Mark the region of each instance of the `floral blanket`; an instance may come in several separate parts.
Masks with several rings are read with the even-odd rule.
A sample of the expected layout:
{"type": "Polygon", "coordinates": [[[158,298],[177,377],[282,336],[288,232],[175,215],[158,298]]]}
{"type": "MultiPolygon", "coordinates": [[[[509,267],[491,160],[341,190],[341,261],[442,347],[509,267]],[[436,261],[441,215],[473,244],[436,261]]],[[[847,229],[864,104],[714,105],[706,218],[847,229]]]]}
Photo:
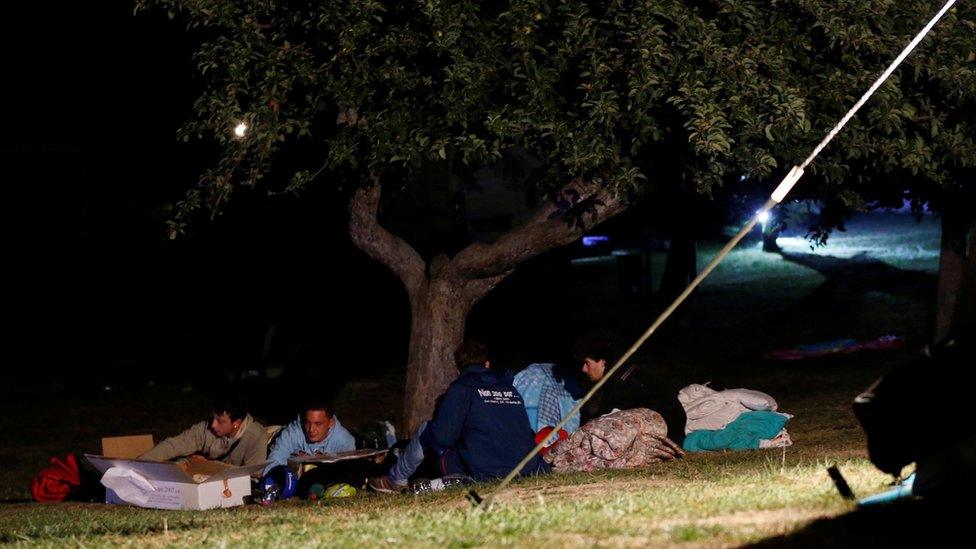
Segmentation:
{"type": "Polygon", "coordinates": [[[681,457],[685,454],[678,445],[666,437],[667,425],[660,414],[647,408],[636,408],[628,410],[618,410],[590,421],[565,440],[559,441],[551,447],[545,458],[556,471],[590,471],[598,469],[616,469],[633,468],[661,461],[668,461],[681,457]]]}

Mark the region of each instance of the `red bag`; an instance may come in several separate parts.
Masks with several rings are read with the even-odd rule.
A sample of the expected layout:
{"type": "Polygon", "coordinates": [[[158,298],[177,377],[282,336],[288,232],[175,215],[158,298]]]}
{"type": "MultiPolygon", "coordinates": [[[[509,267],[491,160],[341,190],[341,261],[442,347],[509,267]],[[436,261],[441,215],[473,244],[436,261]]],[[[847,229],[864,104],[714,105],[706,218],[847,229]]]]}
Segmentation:
{"type": "MultiPolygon", "coordinates": [[[[569,438],[568,434],[564,429],[560,429],[558,433],[557,440],[548,446],[544,447],[541,451],[541,455],[544,457],[548,454],[549,450],[559,442],[569,438]]],[[[535,443],[537,444],[546,439],[549,438],[553,431],[553,426],[545,426],[536,434],[535,443]]]]}
{"type": "Polygon", "coordinates": [[[31,484],[31,491],[35,500],[39,502],[59,502],[64,500],[72,490],[81,484],[80,474],[76,458],[73,454],[68,453],[63,461],[55,456],[50,457],[51,466],[40,471],[34,478],[31,484]]]}

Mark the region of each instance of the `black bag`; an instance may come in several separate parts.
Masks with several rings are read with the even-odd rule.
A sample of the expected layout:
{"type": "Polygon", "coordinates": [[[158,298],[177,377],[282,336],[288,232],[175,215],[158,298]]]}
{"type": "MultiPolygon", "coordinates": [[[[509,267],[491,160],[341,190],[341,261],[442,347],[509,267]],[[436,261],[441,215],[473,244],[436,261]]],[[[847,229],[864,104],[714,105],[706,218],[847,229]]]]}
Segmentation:
{"type": "Polygon", "coordinates": [[[925,353],[910,363],[894,370],[880,379],[854,400],[853,409],[867,436],[867,450],[872,463],[885,473],[898,476],[904,467],[912,463],[920,464],[932,456],[946,455],[957,451],[962,445],[971,443],[976,432],[976,398],[973,381],[976,363],[973,356],[972,339],[955,337],[933,346],[925,353]]]}

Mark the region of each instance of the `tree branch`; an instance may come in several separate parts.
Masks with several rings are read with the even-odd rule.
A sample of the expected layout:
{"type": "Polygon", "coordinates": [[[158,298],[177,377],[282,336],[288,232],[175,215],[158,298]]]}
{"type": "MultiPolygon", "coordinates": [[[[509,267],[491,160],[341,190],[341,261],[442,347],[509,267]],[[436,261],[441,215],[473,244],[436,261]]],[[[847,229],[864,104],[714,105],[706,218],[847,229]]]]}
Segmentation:
{"type": "Polygon", "coordinates": [[[420,255],[405,241],[380,226],[377,215],[381,193],[381,185],[376,180],[370,187],[357,190],[350,202],[349,211],[349,233],[352,240],[358,247],[373,259],[385,265],[397,275],[406,287],[408,294],[412,298],[414,293],[425,280],[425,264],[420,255]]]}
{"type": "Polygon", "coordinates": [[[549,201],[524,224],[511,230],[492,244],[472,243],[453,258],[452,266],[457,276],[467,279],[487,279],[506,274],[523,262],[547,250],[573,242],[582,236],[585,231],[625,210],[630,205],[624,196],[613,196],[600,182],[573,180],[559,191],[557,198],[564,199],[559,206],[555,201],[549,201]],[[569,223],[569,216],[578,215],[581,223],[569,223]],[[577,210],[586,206],[593,212],[581,213],[577,210]],[[581,227],[584,215],[587,223],[581,227]]]}
{"type": "Polygon", "coordinates": [[[485,295],[494,288],[514,271],[510,270],[500,274],[486,278],[481,278],[469,280],[463,287],[463,297],[467,307],[471,307],[479,301],[485,295]]]}

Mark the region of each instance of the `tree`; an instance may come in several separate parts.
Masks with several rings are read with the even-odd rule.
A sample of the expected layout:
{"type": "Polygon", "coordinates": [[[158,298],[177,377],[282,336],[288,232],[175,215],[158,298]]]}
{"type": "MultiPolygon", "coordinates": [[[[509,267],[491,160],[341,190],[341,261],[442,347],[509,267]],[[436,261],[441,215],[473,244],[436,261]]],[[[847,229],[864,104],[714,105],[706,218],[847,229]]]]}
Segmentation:
{"type": "MultiPolygon", "coordinates": [[[[414,1],[137,0],[137,8],[158,7],[184,19],[202,41],[195,57],[204,90],[195,104],[196,119],[183,126],[179,137],[212,139],[223,154],[180,204],[169,230],[177,236],[202,212],[215,212],[242,186],[296,194],[314,182],[350,189],[349,230],[355,244],[396,273],[409,295],[412,319],[404,420],[410,431],[430,413],[434,398],[452,379],[451,352],[463,336],[466,316],[473,305],[526,259],[570,241],[631,205],[637,196],[678,189],[708,195],[721,186],[754,185],[769,188],[805,155],[927,19],[934,6],[923,1],[578,1],[414,1]],[[425,168],[441,162],[461,178],[520,154],[542,163],[527,185],[549,199],[529,221],[489,244],[473,243],[453,256],[439,255],[428,262],[378,220],[383,187],[408,187],[425,168]]],[[[904,196],[906,185],[891,179],[910,173],[913,187],[941,196],[960,185],[950,174],[976,165],[972,114],[964,111],[976,95],[972,68],[974,7],[968,2],[955,9],[896,77],[880,89],[870,107],[807,172],[804,194],[850,207],[872,196],[904,196]]]]}

